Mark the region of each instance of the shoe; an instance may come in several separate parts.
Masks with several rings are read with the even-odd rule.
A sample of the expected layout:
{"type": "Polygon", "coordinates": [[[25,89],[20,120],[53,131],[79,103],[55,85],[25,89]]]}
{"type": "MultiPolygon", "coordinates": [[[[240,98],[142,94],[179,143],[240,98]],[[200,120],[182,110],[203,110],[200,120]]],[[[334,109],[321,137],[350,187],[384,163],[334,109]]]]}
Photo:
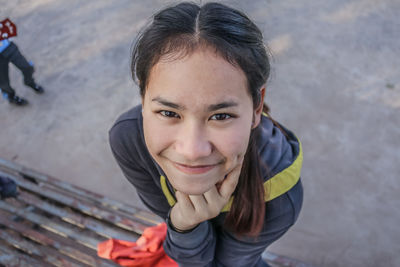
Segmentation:
{"type": "Polygon", "coordinates": [[[19,106],[23,106],[28,104],[28,101],[22,98],[17,96],[17,95],[12,96],[14,97],[9,98],[9,102],[12,104],[14,104],[19,106]]]}
{"type": "Polygon", "coordinates": [[[43,87],[37,84],[32,85],[34,86],[30,86],[35,92],[40,94],[44,93],[44,91],[43,87]]]}

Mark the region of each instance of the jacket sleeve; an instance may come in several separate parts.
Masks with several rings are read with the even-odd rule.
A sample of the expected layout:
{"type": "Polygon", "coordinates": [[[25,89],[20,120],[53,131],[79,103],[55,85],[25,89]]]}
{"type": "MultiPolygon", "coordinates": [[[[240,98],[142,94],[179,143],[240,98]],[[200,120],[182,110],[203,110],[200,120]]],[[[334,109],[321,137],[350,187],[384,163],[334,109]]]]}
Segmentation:
{"type": "Polygon", "coordinates": [[[183,267],[188,266],[197,266],[218,267],[241,266],[251,267],[268,266],[261,260],[261,255],[266,248],[272,243],[281,237],[296,221],[302,205],[303,192],[300,180],[290,191],[271,201],[266,203],[266,217],[262,231],[257,237],[239,237],[235,235],[223,228],[224,214],[220,215],[217,220],[206,221],[202,223],[192,231],[188,233],[178,233],[169,227],[167,237],[164,246],[166,253],[183,267]]]}
{"type": "Polygon", "coordinates": [[[164,249],[167,255],[176,261],[180,267],[193,267],[214,266],[214,260],[216,245],[216,238],[215,229],[209,221],[206,221],[201,223],[189,233],[180,233],[175,231],[168,225],[167,235],[164,244],[164,249]]]}
{"type": "Polygon", "coordinates": [[[191,232],[187,233],[179,233],[169,228],[164,246],[165,252],[178,263],[180,267],[219,267],[242,266],[251,267],[268,266],[261,260],[261,255],[266,248],[272,243],[281,237],[290,227],[294,223],[287,217],[292,217],[292,213],[282,214],[282,218],[276,218],[264,223],[272,225],[266,227],[256,238],[244,237],[238,237],[226,230],[219,227],[214,227],[210,221],[203,222],[191,232]],[[286,224],[281,224],[282,219],[286,221],[286,224]]]}
{"type": "Polygon", "coordinates": [[[132,132],[132,128],[122,123],[114,126],[109,133],[109,140],[112,152],[125,177],[127,178],[129,182],[133,184],[136,189],[138,195],[145,205],[153,212],[163,219],[165,219],[170,208],[166,199],[159,186],[156,184],[148,170],[144,166],[145,164],[140,157],[140,153],[138,153],[138,148],[132,140],[132,136],[134,136],[134,132],[132,132]]]}

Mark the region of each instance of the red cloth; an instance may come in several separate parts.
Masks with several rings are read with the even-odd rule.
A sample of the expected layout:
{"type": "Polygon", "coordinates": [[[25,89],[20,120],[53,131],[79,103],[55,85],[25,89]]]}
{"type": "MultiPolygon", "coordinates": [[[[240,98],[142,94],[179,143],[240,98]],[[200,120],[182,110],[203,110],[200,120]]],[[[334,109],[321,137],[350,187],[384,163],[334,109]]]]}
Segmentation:
{"type": "Polygon", "coordinates": [[[136,242],[132,242],[115,239],[110,239],[103,242],[99,243],[97,248],[98,256],[108,259],[110,259],[123,266],[152,267],[178,267],[178,264],[166,255],[163,246],[163,241],[166,239],[167,227],[165,223],[161,223],[156,226],[146,228],[140,238],[136,242]]]}

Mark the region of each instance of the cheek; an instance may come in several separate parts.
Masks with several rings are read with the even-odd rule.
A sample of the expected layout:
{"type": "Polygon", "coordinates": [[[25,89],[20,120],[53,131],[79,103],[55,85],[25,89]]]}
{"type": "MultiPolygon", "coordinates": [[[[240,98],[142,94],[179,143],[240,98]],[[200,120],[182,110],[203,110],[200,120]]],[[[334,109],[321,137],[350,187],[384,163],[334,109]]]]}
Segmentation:
{"type": "Polygon", "coordinates": [[[248,130],[244,127],[236,127],[232,129],[218,134],[218,137],[214,140],[218,140],[214,143],[217,148],[221,154],[228,158],[234,158],[244,155],[247,149],[250,133],[250,127],[248,130]]]}
{"type": "Polygon", "coordinates": [[[144,114],[143,121],[143,125],[145,141],[147,147],[151,155],[154,157],[167,147],[172,141],[173,135],[171,131],[170,127],[165,127],[155,119],[150,116],[145,116],[144,114]]]}

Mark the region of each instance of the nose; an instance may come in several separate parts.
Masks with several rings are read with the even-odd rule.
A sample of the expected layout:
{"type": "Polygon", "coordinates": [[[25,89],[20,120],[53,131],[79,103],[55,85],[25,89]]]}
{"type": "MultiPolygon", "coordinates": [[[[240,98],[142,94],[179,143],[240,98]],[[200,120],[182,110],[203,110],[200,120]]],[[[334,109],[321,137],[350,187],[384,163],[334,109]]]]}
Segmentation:
{"type": "Polygon", "coordinates": [[[212,151],[212,146],[208,139],[205,128],[197,123],[191,122],[185,125],[181,128],[177,134],[175,145],[176,152],[182,156],[184,160],[189,162],[193,162],[199,159],[206,157],[210,155],[212,151]]]}

